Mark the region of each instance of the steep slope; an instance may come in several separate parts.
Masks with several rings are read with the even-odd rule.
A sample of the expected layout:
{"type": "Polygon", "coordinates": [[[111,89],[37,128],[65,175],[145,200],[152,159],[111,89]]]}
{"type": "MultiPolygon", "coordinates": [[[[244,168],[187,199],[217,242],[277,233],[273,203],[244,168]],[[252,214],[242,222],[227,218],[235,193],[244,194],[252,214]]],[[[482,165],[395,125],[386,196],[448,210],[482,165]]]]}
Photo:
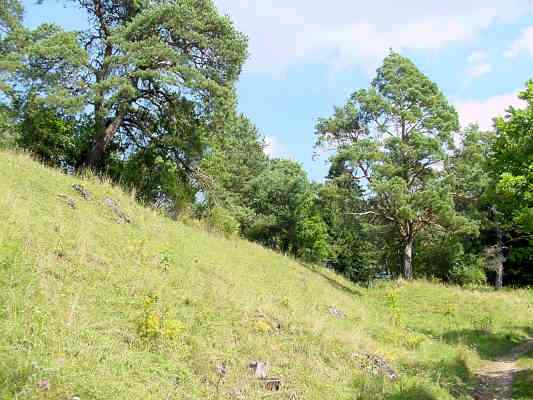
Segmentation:
{"type": "Polygon", "coordinates": [[[468,290],[427,283],[384,283],[370,289],[359,287],[322,268],[312,268],[248,242],[221,238],[170,220],[134,202],[132,196],[92,178],[81,180],[44,167],[23,155],[0,152],[0,398],[5,399],[357,399],[441,399],[466,398],[474,382],[471,371],[508,350],[531,334],[533,293],[525,290],[495,293],[488,290],[468,290]],[[281,387],[266,384],[252,375],[249,364],[256,361],[269,363],[267,376],[280,379],[281,387]],[[382,375],[390,364],[400,376],[394,383],[382,375]],[[71,187],[79,183],[91,193],[87,200],[71,187]],[[116,214],[117,208],[124,212],[131,223],[116,214]]]}

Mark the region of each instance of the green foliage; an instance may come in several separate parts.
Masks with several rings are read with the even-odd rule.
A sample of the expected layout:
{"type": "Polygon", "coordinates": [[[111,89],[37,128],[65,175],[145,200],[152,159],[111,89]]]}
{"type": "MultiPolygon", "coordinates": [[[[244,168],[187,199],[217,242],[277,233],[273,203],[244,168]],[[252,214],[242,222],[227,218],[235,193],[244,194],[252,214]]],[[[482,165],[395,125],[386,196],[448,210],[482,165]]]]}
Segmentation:
{"type": "Polygon", "coordinates": [[[173,340],[179,338],[185,330],[184,324],[178,320],[169,318],[167,310],[163,310],[160,305],[158,296],[154,295],[148,295],[143,302],[143,312],[137,323],[137,334],[143,339],[151,340],[164,339],[173,340]]]}
{"type": "Polygon", "coordinates": [[[254,211],[255,215],[254,219],[249,226],[243,226],[245,236],[258,241],[270,247],[286,252],[296,250],[297,236],[297,225],[302,205],[310,194],[310,186],[306,174],[298,163],[287,160],[271,160],[267,168],[249,182],[246,191],[246,200],[245,205],[254,211]]]}
{"type": "Polygon", "coordinates": [[[17,131],[8,111],[5,107],[0,107],[0,149],[7,149],[15,147],[16,142],[17,138],[17,131]]]}
{"type": "Polygon", "coordinates": [[[207,143],[208,150],[201,162],[200,168],[211,179],[205,190],[205,204],[206,208],[222,207],[230,211],[243,228],[252,224],[255,218],[255,211],[248,205],[250,196],[254,195],[248,191],[249,182],[262,173],[268,167],[267,158],[263,150],[263,140],[250,120],[243,116],[231,113],[225,122],[223,131],[211,136],[207,143]]]}
{"type": "Polygon", "coordinates": [[[400,326],[402,323],[402,313],[399,294],[398,291],[393,288],[387,295],[387,300],[389,311],[391,315],[393,324],[396,326],[400,326]]]}
{"type": "Polygon", "coordinates": [[[509,247],[508,256],[508,261],[505,266],[508,282],[518,284],[533,284],[533,276],[530,268],[533,263],[533,170],[533,81],[529,81],[524,91],[520,93],[519,98],[525,101],[525,107],[521,109],[509,107],[506,117],[495,119],[496,138],[492,148],[493,156],[490,160],[490,169],[495,181],[494,188],[491,192],[497,214],[494,219],[504,232],[505,245],[509,247]]]}
{"type": "MultiPolygon", "coordinates": [[[[95,127],[94,146],[85,161],[88,166],[98,167],[113,138],[119,133],[126,137],[130,148],[144,148],[153,142],[166,153],[164,158],[173,161],[177,167],[190,174],[195,159],[189,159],[188,146],[176,148],[172,146],[172,141],[179,139],[181,134],[194,135],[189,127],[210,123],[217,124],[223,120],[227,103],[232,104],[234,83],[237,79],[246,56],[246,38],[234,28],[229,18],[220,15],[211,0],[189,0],[178,2],[147,2],[131,8],[129,3],[116,6],[111,2],[102,2],[99,11],[104,16],[99,19],[91,2],[80,0],[78,4],[94,17],[94,28],[104,33],[105,38],[94,43],[95,48],[94,55],[90,62],[95,69],[96,80],[92,75],[87,81],[88,95],[95,99],[94,123],[95,127]]],[[[89,35],[82,42],[89,43],[89,35]]]]}
{"type": "Polygon", "coordinates": [[[325,260],[329,257],[330,253],[329,235],[328,237],[327,227],[320,216],[316,215],[313,215],[309,217],[302,219],[297,222],[296,233],[297,239],[297,254],[301,257],[309,261],[318,262],[325,260]]]}
{"type": "Polygon", "coordinates": [[[449,277],[452,282],[464,286],[478,286],[487,284],[487,279],[485,271],[484,260],[482,257],[471,254],[467,254],[460,257],[460,258],[449,272],[449,277]]]}
{"type": "Polygon", "coordinates": [[[60,167],[65,167],[74,164],[77,158],[76,133],[76,122],[72,119],[65,116],[52,109],[34,104],[30,103],[22,118],[19,128],[20,133],[17,142],[18,146],[30,151],[40,160],[50,165],[60,167]]]}
{"type": "Polygon", "coordinates": [[[66,32],[52,24],[44,24],[31,31],[23,27],[21,5],[13,0],[6,0],[0,19],[3,29],[0,38],[0,89],[3,105],[27,126],[22,144],[47,161],[65,166],[67,158],[69,169],[89,167],[103,172],[125,185],[136,187],[140,199],[161,205],[174,213],[180,211],[206,184],[198,167],[207,149],[208,136],[223,129],[226,116],[234,112],[234,85],[246,56],[246,38],[235,29],[229,18],[220,15],[211,0],[202,0],[120,3],[99,0],[95,3],[82,0],[75,2],[88,14],[91,27],[85,32],[66,32]],[[64,157],[65,152],[71,152],[72,141],[59,120],[78,123],[75,158],[64,157]],[[50,110],[57,115],[44,115],[42,109],[50,110]],[[33,112],[34,105],[41,110],[38,116],[33,112]],[[57,138],[52,133],[54,128],[58,130],[57,138]],[[38,132],[31,131],[37,125],[38,132]]]}
{"type": "Polygon", "coordinates": [[[20,1],[16,0],[2,0],[0,3],[0,36],[13,30],[19,27],[21,23],[22,19],[23,11],[23,7],[20,1]]]}
{"type": "Polygon", "coordinates": [[[509,109],[508,114],[505,118],[500,118],[496,120],[497,138],[495,144],[495,163],[494,167],[499,177],[497,185],[497,191],[502,197],[500,207],[510,218],[511,227],[525,234],[533,233],[533,183],[533,137],[531,133],[533,129],[533,81],[530,81],[525,90],[518,96],[526,102],[528,106],[524,109],[509,109]]]}
{"type": "Polygon", "coordinates": [[[515,375],[513,381],[513,385],[512,398],[518,400],[525,400],[533,398],[533,369],[528,370],[518,371],[515,375]]]}
{"type": "Polygon", "coordinates": [[[228,210],[220,207],[215,207],[209,211],[209,216],[208,214],[207,221],[208,229],[212,231],[220,233],[229,238],[238,235],[240,228],[239,223],[228,210]]]}
{"type": "Polygon", "coordinates": [[[385,272],[385,263],[381,263],[380,254],[376,245],[377,240],[380,236],[373,227],[365,223],[364,218],[356,215],[364,206],[359,190],[351,181],[338,165],[334,164],[331,169],[328,181],[318,188],[318,198],[314,207],[327,226],[329,239],[329,247],[328,264],[340,273],[357,282],[370,282],[380,272],[385,272]]]}
{"type": "Polygon", "coordinates": [[[108,172],[114,179],[120,182],[125,186],[133,189],[138,199],[147,204],[151,204],[156,208],[167,211],[171,216],[176,217],[187,209],[193,202],[197,190],[189,184],[188,177],[181,168],[177,167],[175,162],[168,158],[154,145],[147,148],[140,150],[124,162],[110,160],[108,172]]]}
{"type": "Polygon", "coordinates": [[[490,333],[493,328],[494,324],[494,320],[492,316],[490,315],[481,315],[472,318],[472,325],[475,330],[490,333]]]}
{"type": "Polygon", "coordinates": [[[392,51],[379,68],[369,90],[356,91],[343,108],[336,108],[333,117],[319,120],[316,128],[318,137],[317,145],[329,144],[338,148],[334,160],[358,182],[368,198],[366,215],[370,216],[373,222],[392,226],[401,240],[404,253],[404,273],[407,278],[412,278],[411,264],[413,243],[420,233],[428,229],[469,230],[475,231],[475,226],[456,212],[448,176],[446,147],[452,145],[452,134],[459,129],[457,113],[447,101],[436,85],[421,73],[411,61],[392,51]]]}

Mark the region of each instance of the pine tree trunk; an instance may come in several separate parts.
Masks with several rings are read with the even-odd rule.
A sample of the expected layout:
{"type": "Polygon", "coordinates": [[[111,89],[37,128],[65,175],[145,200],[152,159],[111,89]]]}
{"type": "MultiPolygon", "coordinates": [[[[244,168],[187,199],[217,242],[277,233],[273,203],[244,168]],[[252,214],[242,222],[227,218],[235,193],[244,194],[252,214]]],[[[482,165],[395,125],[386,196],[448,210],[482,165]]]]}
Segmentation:
{"type": "Polygon", "coordinates": [[[124,117],[122,113],[119,113],[111,123],[106,126],[99,132],[97,136],[94,144],[91,150],[88,154],[83,163],[83,166],[86,168],[95,169],[103,158],[106,149],[122,123],[124,117]]]}
{"type": "Polygon", "coordinates": [[[412,280],[413,278],[412,261],[413,241],[414,240],[410,239],[406,242],[404,249],[404,278],[408,280],[412,280]]]}

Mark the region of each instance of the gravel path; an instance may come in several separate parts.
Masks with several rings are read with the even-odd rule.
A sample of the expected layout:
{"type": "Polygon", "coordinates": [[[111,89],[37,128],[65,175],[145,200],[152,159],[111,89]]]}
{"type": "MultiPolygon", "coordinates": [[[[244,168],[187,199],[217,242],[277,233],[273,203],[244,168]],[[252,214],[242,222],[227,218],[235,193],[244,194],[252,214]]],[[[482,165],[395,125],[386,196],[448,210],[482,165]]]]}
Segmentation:
{"type": "Polygon", "coordinates": [[[488,364],[476,373],[478,380],[478,384],[474,393],[475,400],[512,400],[512,386],[514,374],[521,370],[516,367],[516,360],[521,356],[533,350],[533,339],[531,339],[514,348],[505,356],[488,364]]]}

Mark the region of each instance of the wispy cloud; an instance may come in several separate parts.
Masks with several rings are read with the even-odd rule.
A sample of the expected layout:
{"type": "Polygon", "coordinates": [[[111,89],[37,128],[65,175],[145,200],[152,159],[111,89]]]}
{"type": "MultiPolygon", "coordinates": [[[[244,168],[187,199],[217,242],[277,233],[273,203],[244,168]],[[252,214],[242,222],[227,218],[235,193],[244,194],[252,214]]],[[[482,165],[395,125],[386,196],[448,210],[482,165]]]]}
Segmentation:
{"type": "Polygon", "coordinates": [[[453,43],[467,40],[477,35],[496,21],[510,20],[533,11],[531,0],[468,0],[449,0],[445,2],[428,2],[424,0],[407,0],[400,3],[390,0],[376,0],[369,2],[346,0],[331,0],[327,3],[307,0],[262,0],[258,1],[240,0],[216,0],[220,8],[235,20],[237,27],[249,35],[251,57],[247,66],[248,70],[259,72],[278,73],[291,65],[304,61],[321,62],[337,68],[351,67],[357,65],[366,70],[373,70],[391,47],[397,50],[424,50],[439,49],[453,43]]]}
{"type": "Polygon", "coordinates": [[[467,60],[468,65],[467,70],[467,74],[472,78],[476,79],[488,73],[492,70],[492,66],[487,60],[487,54],[482,51],[476,51],[469,56],[467,60]]]}
{"type": "Polygon", "coordinates": [[[511,106],[517,108],[521,108],[525,106],[525,102],[518,98],[518,91],[510,93],[494,96],[483,100],[477,101],[473,100],[467,101],[461,101],[456,103],[456,107],[460,117],[461,124],[464,128],[470,124],[478,124],[481,130],[489,130],[493,128],[493,119],[499,116],[504,116],[507,109],[511,106]]]}
{"type": "Polygon", "coordinates": [[[513,58],[517,56],[523,52],[529,53],[529,55],[533,56],[533,26],[525,29],[521,34],[511,45],[506,51],[505,54],[506,57],[513,58]]]}
{"type": "Polygon", "coordinates": [[[491,65],[488,63],[479,63],[481,64],[476,64],[469,67],[467,73],[473,78],[478,78],[490,72],[492,69],[491,65]]]}

